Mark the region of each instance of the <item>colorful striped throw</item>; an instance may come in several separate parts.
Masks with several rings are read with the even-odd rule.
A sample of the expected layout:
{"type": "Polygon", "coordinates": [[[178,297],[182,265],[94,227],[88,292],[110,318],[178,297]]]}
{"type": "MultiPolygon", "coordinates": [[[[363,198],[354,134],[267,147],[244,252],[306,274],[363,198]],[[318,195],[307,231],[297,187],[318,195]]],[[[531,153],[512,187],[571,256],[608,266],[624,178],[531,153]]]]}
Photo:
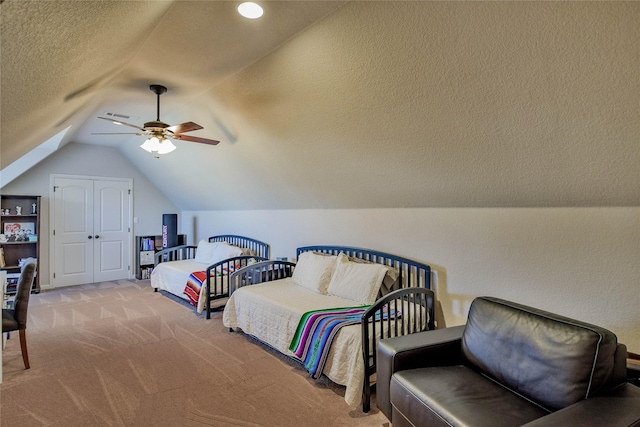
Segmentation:
{"type": "Polygon", "coordinates": [[[369,306],[358,306],[318,310],[307,312],[302,316],[293,339],[290,345],[290,349],[303,363],[306,369],[314,379],[319,378],[321,374],[334,337],[342,327],[360,323],[363,314],[369,306]]]}
{"type": "Polygon", "coordinates": [[[192,272],[189,277],[185,286],[184,293],[189,299],[190,304],[197,307],[200,295],[201,289],[203,284],[206,280],[206,271],[192,272]]]}
{"type": "MultiPolygon", "coordinates": [[[[183,292],[188,297],[190,304],[197,307],[201,292],[202,287],[206,280],[206,271],[200,271],[191,273],[188,279],[183,292]]],[[[236,267],[235,264],[230,264],[228,268],[220,266],[215,270],[211,270],[211,277],[217,274],[218,278],[224,274],[228,275],[234,271],[236,267]]]]}

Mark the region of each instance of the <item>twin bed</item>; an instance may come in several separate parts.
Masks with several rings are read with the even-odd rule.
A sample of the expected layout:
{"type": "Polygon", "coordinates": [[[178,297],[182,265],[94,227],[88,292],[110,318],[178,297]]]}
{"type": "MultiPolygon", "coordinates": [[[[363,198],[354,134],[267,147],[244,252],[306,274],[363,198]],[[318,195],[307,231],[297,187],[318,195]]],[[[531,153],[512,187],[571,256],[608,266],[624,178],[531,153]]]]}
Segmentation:
{"type": "Polygon", "coordinates": [[[165,249],[155,254],[155,265],[150,277],[151,286],[157,291],[162,290],[188,302],[195,306],[198,313],[206,312],[206,319],[210,318],[213,302],[222,304],[229,295],[228,282],[229,275],[235,271],[252,263],[267,260],[269,256],[269,244],[247,237],[235,235],[216,235],[200,241],[197,246],[185,245],[165,249]]]}
{"type": "Polygon", "coordinates": [[[219,235],[200,241],[197,246],[177,246],[156,253],[155,266],[150,278],[152,287],[191,302],[199,313],[205,311],[209,320],[213,302],[224,305],[223,324],[231,330],[238,328],[285,355],[300,360],[314,379],[324,375],[334,382],[346,387],[344,399],[350,407],[361,402],[363,411],[369,412],[371,391],[375,380],[377,342],[381,339],[435,329],[434,295],[431,289],[431,271],[428,265],[405,258],[372,250],[340,246],[304,246],[296,250],[297,263],[269,260],[269,245],[251,238],[233,235],[219,235]]]}
{"type": "Polygon", "coordinates": [[[235,271],[229,278],[230,295],[223,313],[223,324],[232,330],[238,328],[280,352],[301,361],[314,379],[323,374],[337,384],[346,386],[344,398],[348,405],[354,406],[361,402],[364,413],[370,410],[370,395],[376,367],[376,344],[380,339],[413,333],[435,328],[434,311],[434,295],[431,289],[431,271],[428,265],[393,255],[365,249],[337,246],[308,246],[297,249],[298,264],[281,261],[262,261],[235,271]]]}

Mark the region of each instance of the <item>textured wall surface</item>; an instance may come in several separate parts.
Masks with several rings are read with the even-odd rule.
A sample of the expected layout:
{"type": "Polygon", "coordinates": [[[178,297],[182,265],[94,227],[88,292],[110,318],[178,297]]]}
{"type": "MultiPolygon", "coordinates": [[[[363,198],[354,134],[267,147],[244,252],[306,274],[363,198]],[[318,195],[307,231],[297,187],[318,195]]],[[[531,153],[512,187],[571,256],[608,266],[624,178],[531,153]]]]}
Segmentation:
{"type": "Polygon", "coordinates": [[[150,1],[122,2],[5,1],[0,8],[2,24],[1,99],[2,164],[10,162],[67,126],[72,126],[62,142],[114,145],[182,210],[445,207],[640,206],[640,78],[640,2],[433,2],[429,1],[265,2],[265,19],[253,22],[239,19],[232,2],[150,1]],[[123,130],[97,117],[109,112],[127,113],[138,126],[155,118],[154,95],[147,89],[150,83],[167,84],[161,118],[172,124],[193,121],[205,127],[194,134],[222,140],[216,147],[177,141],[178,150],[157,160],[139,148],[141,136],[93,135],[123,130]]]}
{"type": "Polygon", "coordinates": [[[429,263],[435,272],[437,298],[441,304],[447,326],[464,324],[471,301],[477,296],[486,295],[495,296],[540,308],[599,325],[611,330],[635,353],[640,353],[640,310],[640,265],[637,261],[640,253],[640,208],[418,208],[412,209],[290,210],[182,212],[182,229],[196,240],[215,234],[234,233],[251,236],[271,244],[272,257],[295,257],[295,249],[300,246],[315,244],[335,244],[376,249],[429,263]]]}
{"type": "MultiPolygon", "coordinates": [[[[213,92],[233,115],[229,120],[239,132],[233,155],[218,151],[227,162],[216,165],[213,182],[226,182],[230,174],[246,196],[237,199],[227,191],[199,183],[198,193],[216,196],[201,204],[208,209],[427,207],[474,206],[637,206],[640,202],[640,80],[636,74],[640,66],[640,3],[576,2],[353,2],[321,21],[262,60],[218,85],[213,92]],[[245,178],[260,176],[257,182],[247,187],[245,178]]],[[[195,160],[204,169],[206,160],[195,160]]]]}

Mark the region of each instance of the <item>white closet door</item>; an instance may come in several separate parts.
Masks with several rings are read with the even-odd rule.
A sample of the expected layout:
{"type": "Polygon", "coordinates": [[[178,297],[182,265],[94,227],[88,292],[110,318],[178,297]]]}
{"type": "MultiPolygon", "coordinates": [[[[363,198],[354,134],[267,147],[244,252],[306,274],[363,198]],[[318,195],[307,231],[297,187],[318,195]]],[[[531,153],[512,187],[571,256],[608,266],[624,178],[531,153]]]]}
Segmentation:
{"type": "Polygon", "coordinates": [[[124,279],[129,276],[130,245],[130,234],[128,222],[130,208],[129,204],[128,183],[123,181],[109,181],[95,180],[94,185],[94,263],[94,282],[124,279]]]}
{"type": "Polygon", "coordinates": [[[54,182],[54,205],[53,250],[54,264],[52,287],[56,287],[89,283],[93,282],[94,257],[93,252],[93,231],[94,221],[93,180],[56,178],[54,182]]]}
{"type": "Polygon", "coordinates": [[[52,239],[53,255],[53,264],[52,286],[57,287],[129,278],[131,250],[129,182],[118,180],[81,179],[56,177],[54,181],[54,203],[53,222],[54,234],[52,239]]]}

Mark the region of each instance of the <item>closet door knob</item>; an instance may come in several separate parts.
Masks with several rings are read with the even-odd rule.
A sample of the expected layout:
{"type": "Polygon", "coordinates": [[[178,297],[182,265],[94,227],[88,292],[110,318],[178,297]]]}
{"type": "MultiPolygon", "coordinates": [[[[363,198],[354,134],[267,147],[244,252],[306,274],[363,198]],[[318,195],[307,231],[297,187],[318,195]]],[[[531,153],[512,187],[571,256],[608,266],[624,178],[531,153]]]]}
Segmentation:
{"type": "Polygon", "coordinates": [[[97,239],[101,236],[98,235],[93,236],[97,239]]]}
{"type": "Polygon", "coordinates": [[[88,239],[92,239],[92,236],[90,235],[89,234],[88,239]]]}

